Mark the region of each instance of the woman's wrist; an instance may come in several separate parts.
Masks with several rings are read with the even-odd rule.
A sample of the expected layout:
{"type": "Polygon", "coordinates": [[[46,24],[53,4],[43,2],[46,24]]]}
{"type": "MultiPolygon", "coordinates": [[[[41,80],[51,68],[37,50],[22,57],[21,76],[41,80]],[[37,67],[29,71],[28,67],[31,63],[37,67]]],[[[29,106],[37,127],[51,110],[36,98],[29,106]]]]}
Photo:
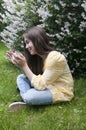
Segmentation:
{"type": "Polygon", "coordinates": [[[25,64],[20,68],[23,70],[27,70],[25,69],[29,68],[27,64],[25,64]]]}
{"type": "Polygon", "coordinates": [[[27,76],[30,81],[31,81],[33,74],[31,70],[30,69],[27,64],[23,66],[22,69],[23,73],[27,76]]]}

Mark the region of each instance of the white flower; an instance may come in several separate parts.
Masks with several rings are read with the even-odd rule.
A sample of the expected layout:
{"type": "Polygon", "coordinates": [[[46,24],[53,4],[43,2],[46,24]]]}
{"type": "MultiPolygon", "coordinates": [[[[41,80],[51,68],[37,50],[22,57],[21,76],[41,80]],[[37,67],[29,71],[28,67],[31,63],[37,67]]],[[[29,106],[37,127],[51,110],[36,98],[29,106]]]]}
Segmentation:
{"type": "Polygon", "coordinates": [[[64,27],[61,27],[61,31],[63,31],[59,34],[66,36],[66,34],[71,35],[71,33],[69,29],[69,27],[72,25],[68,22],[64,22],[64,27]],[[62,34],[62,32],[63,32],[63,33],[62,34]]]}
{"type": "Polygon", "coordinates": [[[72,3],[73,8],[74,7],[77,7],[79,5],[75,3],[72,3]]]}
{"type": "Polygon", "coordinates": [[[82,12],[81,15],[82,16],[85,21],[86,19],[86,17],[85,12],[82,12]]]}
{"type": "Polygon", "coordinates": [[[59,20],[55,20],[55,23],[59,24],[61,22],[59,20]]]}
{"type": "Polygon", "coordinates": [[[1,31],[1,36],[3,40],[9,48],[10,47],[11,47],[16,40],[17,40],[18,36],[17,34],[19,31],[26,30],[27,23],[25,22],[24,22],[25,6],[26,6],[24,1],[14,0],[16,1],[11,0],[7,1],[8,0],[2,0],[5,2],[1,5],[7,10],[5,10],[5,14],[2,15],[3,21],[3,22],[8,24],[8,25],[3,31],[2,33],[1,31]],[[16,9],[19,8],[19,10],[16,9]]]}
{"type": "Polygon", "coordinates": [[[81,5],[84,9],[86,12],[86,1],[84,0],[82,4],[81,5]]]}
{"type": "Polygon", "coordinates": [[[86,21],[81,21],[80,25],[79,26],[81,32],[85,31],[83,30],[86,29],[86,21]]]}
{"type": "Polygon", "coordinates": [[[59,34],[58,33],[54,35],[60,40],[62,40],[64,38],[59,34]]]}
{"type": "Polygon", "coordinates": [[[63,7],[67,6],[65,5],[67,4],[62,1],[59,1],[60,5],[63,7]]]}
{"type": "Polygon", "coordinates": [[[39,16],[43,19],[41,19],[42,22],[46,20],[48,17],[53,16],[48,12],[50,11],[46,8],[40,7],[37,11],[39,16]]]}
{"type": "Polygon", "coordinates": [[[56,10],[60,10],[59,6],[55,4],[54,3],[54,7],[56,10]]]}
{"type": "Polygon", "coordinates": [[[64,25],[65,28],[67,28],[71,26],[72,25],[68,22],[65,22],[64,25]]]}

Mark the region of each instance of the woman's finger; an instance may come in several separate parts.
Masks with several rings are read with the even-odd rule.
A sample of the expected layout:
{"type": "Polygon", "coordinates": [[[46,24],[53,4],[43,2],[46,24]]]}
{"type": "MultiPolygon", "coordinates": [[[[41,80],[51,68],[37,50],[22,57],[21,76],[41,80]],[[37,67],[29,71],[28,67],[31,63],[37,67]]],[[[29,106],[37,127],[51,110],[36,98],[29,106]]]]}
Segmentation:
{"type": "Polygon", "coordinates": [[[26,58],[20,53],[14,53],[13,55],[16,59],[21,60],[24,58],[26,58]]]}

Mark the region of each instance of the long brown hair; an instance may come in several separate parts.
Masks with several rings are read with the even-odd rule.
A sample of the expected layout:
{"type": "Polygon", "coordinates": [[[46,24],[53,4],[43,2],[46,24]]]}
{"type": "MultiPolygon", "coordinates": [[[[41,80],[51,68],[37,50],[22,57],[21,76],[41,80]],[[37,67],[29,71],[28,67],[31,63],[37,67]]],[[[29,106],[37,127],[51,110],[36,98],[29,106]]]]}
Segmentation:
{"type": "Polygon", "coordinates": [[[37,26],[31,28],[24,33],[23,35],[23,42],[25,37],[27,37],[30,40],[31,40],[36,50],[36,51],[39,55],[31,55],[28,50],[26,49],[26,45],[24,41],[24,50],[25,50],[25,55],[26,55],[27,63],[28,63],[28,65],[33,72],[33,73],[35,73],[35,74],[42,74],[43,71],[42,69],[43,69],[43,59],[39,55],[47,55],[49,52],[53,50],[53,48],[51,48],[48,40],[48,38],[45,31],[44,31],[45,30],[37,26]]]}

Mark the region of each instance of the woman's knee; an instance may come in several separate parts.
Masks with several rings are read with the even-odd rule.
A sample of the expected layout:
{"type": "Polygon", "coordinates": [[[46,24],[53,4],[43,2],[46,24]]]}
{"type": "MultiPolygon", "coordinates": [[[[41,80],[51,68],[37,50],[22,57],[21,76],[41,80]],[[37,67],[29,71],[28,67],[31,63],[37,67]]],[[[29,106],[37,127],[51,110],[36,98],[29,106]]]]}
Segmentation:
{"type": "Polygon", "coordinates": [[[22,81],[28,82],[29,83],[30,82],[26,77],[24,74],[20,74],[19,76],[18,74],[17,80],[17,84],[20,83],[22,83],[22,81]]]}
{"type": "Polygon", "coordinates": [[[18,75],[17,79],[17,83],[23,81],[30,83],[30,80],[23,74],[19,74],[21,75],[18,75]]]}
{"type": "Polygon", "coordinates": [[[17,81],[18,81],[24,78],[24,76],[25,75],[21,74],[19,76],[18,74],[17,81]]]}
{"type": "Polygon", "coordinates": [[[24,101],[28,104],[31,105],[35,105],[35,102],[36,98],[34,94],[30,93],[26,93],[24,97],[24,101]]]}

